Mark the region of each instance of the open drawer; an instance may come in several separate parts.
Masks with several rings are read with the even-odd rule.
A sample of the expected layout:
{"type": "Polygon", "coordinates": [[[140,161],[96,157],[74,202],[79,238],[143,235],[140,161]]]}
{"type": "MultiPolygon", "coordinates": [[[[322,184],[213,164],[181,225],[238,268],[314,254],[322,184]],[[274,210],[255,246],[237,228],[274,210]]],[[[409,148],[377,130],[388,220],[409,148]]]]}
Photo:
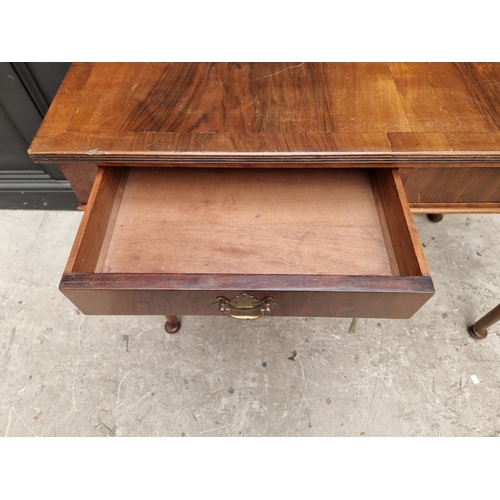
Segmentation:
{"type": "Polygon", "coordinates": [[[60,286],[61,291],[85,314],[165,314],[194,315],[228,314],[252,319],[261,315],[396,318],[410,318],[432,295],[434,291],[398,171],[390,169],[264,169],[101,167],[98,174],[60,286]]]}

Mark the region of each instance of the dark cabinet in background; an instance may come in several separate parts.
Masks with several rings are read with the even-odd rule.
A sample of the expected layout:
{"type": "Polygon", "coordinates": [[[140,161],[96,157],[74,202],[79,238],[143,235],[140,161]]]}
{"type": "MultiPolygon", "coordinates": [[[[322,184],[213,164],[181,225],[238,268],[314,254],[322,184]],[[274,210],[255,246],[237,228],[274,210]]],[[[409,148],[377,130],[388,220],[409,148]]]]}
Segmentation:
{"type": "Polygon", "coordinates": [[[71,63],[13,63],[1,62],[0,67],[0,209],[75,209],[78,204],[77,198],[57,165],[51,164],[36,164],[31,161],[27,153],[27,149],[42,121],[71,63]]]}

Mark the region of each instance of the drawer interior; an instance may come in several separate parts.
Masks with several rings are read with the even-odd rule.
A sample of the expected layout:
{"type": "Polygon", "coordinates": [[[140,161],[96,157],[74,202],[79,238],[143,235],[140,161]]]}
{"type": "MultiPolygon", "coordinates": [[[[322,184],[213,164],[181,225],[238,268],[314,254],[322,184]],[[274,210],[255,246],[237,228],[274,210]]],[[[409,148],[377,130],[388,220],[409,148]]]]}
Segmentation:
{"type": "Polygon", "coordinates": [[[66,270],[67,273],[277,275],[352,276],[422,276],[428,273],[397,171],[388,169],[257,169],[106,167],[100,170],[66,270]]]}

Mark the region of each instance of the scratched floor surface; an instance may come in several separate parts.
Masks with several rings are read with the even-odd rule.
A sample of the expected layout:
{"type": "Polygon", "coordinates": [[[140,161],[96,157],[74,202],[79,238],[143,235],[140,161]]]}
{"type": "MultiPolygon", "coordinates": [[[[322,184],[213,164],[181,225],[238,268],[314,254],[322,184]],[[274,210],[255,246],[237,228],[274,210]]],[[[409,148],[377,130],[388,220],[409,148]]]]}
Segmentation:
{"type": "Polygon", "coordinates": [[[221,317],[184,317],[181,332],[171,337],[164,332],[162,317],[123,317],[83,316],[56,288],[82,214],[74,212],[0,211],[0,436],[432,436],[485,436],[500,435],[500,325],[491,328],[486,341],[473,341],[467,334],[466,325],[500,302],[500,215],[453,215],[434,225],[423,216],[415,217],[436,288],[434,298],[409,321],[358,320],[355,332],[349,333],[350,319],[276,318],[244,323],[221,317]]]}

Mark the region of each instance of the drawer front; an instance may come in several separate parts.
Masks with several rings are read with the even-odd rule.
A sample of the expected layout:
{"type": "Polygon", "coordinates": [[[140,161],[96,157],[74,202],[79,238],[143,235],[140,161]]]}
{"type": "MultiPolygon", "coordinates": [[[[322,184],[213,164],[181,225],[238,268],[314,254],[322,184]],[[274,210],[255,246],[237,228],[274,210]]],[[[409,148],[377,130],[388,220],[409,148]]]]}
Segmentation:
{"type": "MultiPolygon", "coordinates": [[[[157,315],[170,314],[193,315],[232,315],[237,316],[260,315],[260,306],[251,311],[236,307],[224,312],[218,310],[222,299],[231,303],[245,293],[263,304],[269,298],[270,310],[262,314],[268,316],[295,316],[385,318],[402,319],[411,317],[432,295],[432,283],[430,277],[401,278],[397,283],[393,279],[348,277],[344,279],[326,280],[322,277],[316,280],[306,280],[301,277],[288,278],[287,285],[283,284],[283,277],[273,276],[256,276],[246,280],[265,286],[274,281],[276,288],[280,282],[282,288],[290,287],[291,291],[254,289],[219,289],[215,283],[210,286],[214,290],[186,290],[185,284],[171,283],[171,287],[184,288],[180,290],[161,290],[169,280],[160,276],[148,277],[141,287],[150,288],[130,290],[140,286],[131,278],[125,275],[105,278],[92,283],[92,288],[85,288],[89,284],[77,277],[65,276],[61,284],[62,291],[84,314],[115,315],[157,315]]],[[[205,278],[199,277],[200,287],[208,288],[205,278]]]]}
{"type": "Polygon", "coordinates": [[[282,316],[409,318],[432,296],[434,291],[398,172],[394,170],[267,170],[117,168],[100,168],[60,286],[61,291],[85,314],[162,314],[259,316],[246,302],[240,310],[242,294],[251,295],[257,303],[273,302],[264,314],[282,316]],[[220,311],[221,303],[230,305],[227,311],[220,311]]]}

